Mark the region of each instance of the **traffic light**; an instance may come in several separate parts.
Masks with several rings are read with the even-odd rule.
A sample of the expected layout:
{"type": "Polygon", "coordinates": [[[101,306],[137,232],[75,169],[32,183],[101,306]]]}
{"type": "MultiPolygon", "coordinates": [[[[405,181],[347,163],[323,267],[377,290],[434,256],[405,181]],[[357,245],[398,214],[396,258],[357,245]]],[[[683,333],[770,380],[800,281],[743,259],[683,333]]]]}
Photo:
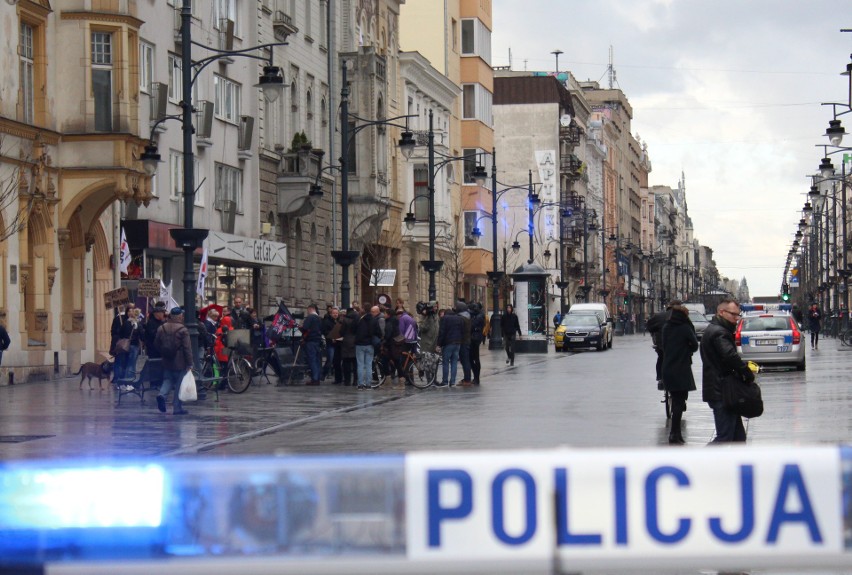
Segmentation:
{"type": "Polygon", "coordinates": [[[781,297],[782,302],[787,303],[790,301],[789,285],[785,282],[782,286],[782,290],[781,297]]]}
{"type": "Polygon", "coordinates": [[[623,299],[623,303],[625,306],[629,305],[629,296],[625,295],[623,299]]]}

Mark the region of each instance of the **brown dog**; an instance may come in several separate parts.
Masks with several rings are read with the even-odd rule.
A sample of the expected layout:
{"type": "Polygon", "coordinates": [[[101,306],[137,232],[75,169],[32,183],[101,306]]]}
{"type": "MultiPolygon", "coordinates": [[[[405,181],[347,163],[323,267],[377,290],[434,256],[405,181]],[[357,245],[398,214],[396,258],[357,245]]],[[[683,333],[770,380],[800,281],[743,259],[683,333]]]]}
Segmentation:
{"type": "Polygon", "coordinates": [[[89,362],[82,364],[79,371],[72,375],[81,375],[80,388],[82,390],[82,385],[85,378],[88,377],[89,383],[89,388],[93,389],[91,381],[93,377],[97,377],[99,381],[99,388],[103,390],[102,383],[102,379],[105,378],[109,381],[111,372],[113,368],[113,364],[109,361],[105,361],[99,364],[97,363],[89,362]]]}

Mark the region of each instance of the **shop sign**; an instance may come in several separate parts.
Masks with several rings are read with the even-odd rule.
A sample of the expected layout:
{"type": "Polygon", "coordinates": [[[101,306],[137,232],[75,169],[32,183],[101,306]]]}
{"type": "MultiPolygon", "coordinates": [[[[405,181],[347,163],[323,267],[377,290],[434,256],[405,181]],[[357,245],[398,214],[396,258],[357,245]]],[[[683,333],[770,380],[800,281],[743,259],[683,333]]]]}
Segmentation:
{"type": "Polygon", "coordinates": [[[286,267],[287,263],[287,246],[283,243],[234,235],[220,232],[210,232],[207,241],[209,257],[221,260],[230,260],[236,262],[269,266],[286,267]]]}

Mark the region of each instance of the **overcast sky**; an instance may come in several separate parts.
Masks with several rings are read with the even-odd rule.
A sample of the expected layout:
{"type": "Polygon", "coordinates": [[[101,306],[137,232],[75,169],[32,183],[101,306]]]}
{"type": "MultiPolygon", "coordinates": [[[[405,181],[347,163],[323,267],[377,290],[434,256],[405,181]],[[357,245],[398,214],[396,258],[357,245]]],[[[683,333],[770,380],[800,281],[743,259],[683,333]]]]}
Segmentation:
{"type": "MultiPolygon", "coordinates": [[[[510,48],[512,69],[554,71],[555,58],[550,52],[560,49],[559,69],[569,71],[579,80],[596,80],[607,87],[607,66],[612,45],[617,84],[633,107],[632,132],[647,143],[653,169],[648,183],[676,187],[682,171],[685,175],[688,207],[698,241],[714,249],[714,257],[721,273],[733,278],[747,278],[752,296],[778,294],[784,265],[810,182],[806,176],[815,172],[820,161],[831,109],[820,102],[848,102],[848,78],[839,75],[850,61],[852,33],[841,33],[840,28],[852,28],[852,2],[847,0],[493,0],[492,64],[508,66],[510,48]]],[[[852,134],[852,114],[843,126],[852,134]]],[[[843,144],[852,145],[851,136],[843,144]]]]}

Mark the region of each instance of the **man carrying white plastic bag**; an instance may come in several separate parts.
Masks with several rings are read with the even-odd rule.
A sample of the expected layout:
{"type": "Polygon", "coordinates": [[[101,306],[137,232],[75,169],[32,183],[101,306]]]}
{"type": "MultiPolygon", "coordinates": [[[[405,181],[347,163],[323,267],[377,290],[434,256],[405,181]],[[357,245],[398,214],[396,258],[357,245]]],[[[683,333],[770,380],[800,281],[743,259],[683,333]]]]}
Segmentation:
{"type": "MultiPolygon", "coordinates": [[[[188,413],[183,408],[181,395],[182,381],[187,374],[191,376],[192,356],[191,342],[188,330],[184,324],[184,313],[182,308],[176,307],[171,310],[169,321],[158,328],[155,339],[156,345],[161,352],[163,364],[163,379],[157,399],[157,405],[160,412],[166,413],[166,398],[174,386],[173,415],[184,415],[188,413]]],[[[194,377],[192,383],[193,394],[195,394],[194,377]]]]}
{"type": "Polygon", "coordinates": [[[178,397],[180,402],[191,402],[197,400],[197,390],[195,378],[191,369],[187,370],[181,381],[178,397]]]}

